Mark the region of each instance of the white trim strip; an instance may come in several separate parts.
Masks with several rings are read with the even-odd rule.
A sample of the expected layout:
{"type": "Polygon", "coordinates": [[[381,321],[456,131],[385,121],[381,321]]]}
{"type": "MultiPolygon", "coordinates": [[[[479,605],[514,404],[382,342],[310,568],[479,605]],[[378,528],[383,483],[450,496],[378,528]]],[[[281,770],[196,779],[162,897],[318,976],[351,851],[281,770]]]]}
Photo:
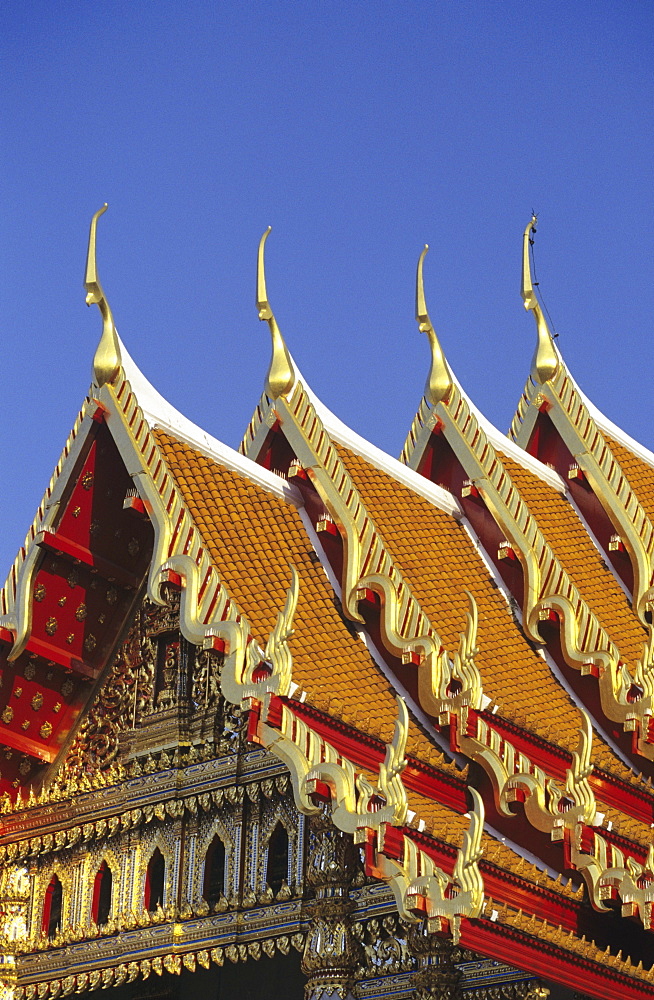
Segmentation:
{"type": "Polygon", "coordinates": [[[139,404],[152,430],[157,427],[172,434],[176,438],[186,443],[217,464],[248,479],[254,484],[297,507],[303,507],[303,500],[298,489],[282,477],[265,469],[212,436],[184,416],[157,391],[142,373],[121,342],[121,351],[124,371],[139,404]]]}

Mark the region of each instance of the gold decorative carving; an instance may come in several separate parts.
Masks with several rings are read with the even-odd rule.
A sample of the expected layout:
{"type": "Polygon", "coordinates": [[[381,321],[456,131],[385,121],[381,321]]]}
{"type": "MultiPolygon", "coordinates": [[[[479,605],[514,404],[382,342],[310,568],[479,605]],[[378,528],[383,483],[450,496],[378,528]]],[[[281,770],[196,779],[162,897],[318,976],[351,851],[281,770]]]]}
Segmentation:
{"type": "Polygon", "coordinates": [[[257,263],[257,291],[256,304],[259,314],[259,319],[268,323],[272,341],[272,357],[266,381],[266,391],[269,397],[274,400],[289,393],[293,386],[295,379],[295,374],[290,356],[268,300],[265,273],[264,250],[266,241],[271,231],[271,226],[262,235],[259,245],[257,263]]]}
{"type": "Polygon", "coordinates": [[[58,623],[56,617],[50,616],[46,621],[45,626],[45,630],[47,634],[51,636],[55,634],[58,627],[58,623]]]}
{"type": "Polygon", "coordinates": [[[52,733],[53,728],[50,722],[46,721],[41,727],[39,731],[42,738],[45,739],[49,738],[52,733]]]}
{"type": "Polygon", "coordinates": [[[35,586],[34,591],[34,599],[38,602],[42,602],[45,598],[47,593],[46,588],[44,584],[40,582],[35,586]]]}
{"type": "Polygon", "coordinates": [[[13,720],[14,712],[10,706],[6,706],[2,712],[1,718],[4,723],[8,724],[13,720]]]}
{"type": "Polygon", "coordinates": [[[478,917],[483,910],[484,900],[483,880],[478,864],[482,854],[481,842],[484,819],[483,801],[475,788],[468,788],[474,804],[470,814],[470,824],[458,852],[453,874],[449,875],[436,866],[430,857],[405,833],[403,837],[404,848],[402,861],[396,861],[383,855],[377,855],[381,874],[388,880],[393,890],[400,915],[409,920],[414,920],[417,914],[426,914],[428,927],[431,932],[449,929],[455,944],[459,941],[461,917],[478,917]]]}
{"type": "Polygon", "coordinates": [[[93,363],[93,372],[96,385],[101,388],[105,383],[112,383],[116,381],[121,370],[121,356],[117,333],[112,313],[99,280],[96,263],[96,238],[97,220],[108,208],[106,203],[92,218],[90,228],[85,281],[87,305],[97,304],[101,313],[103,322],[102,335],[96,351],[93,363]]]}
{"type": "Polygon", "coordinates": [[[78,607],[75,612],[75,618],[81,622],[85,620],[87,616],[87,608],[84,603],[80,603],[78,607]]]}
{"type": "Polygon", "coordinates": [[[633,606],[642,623],[647,626],[648,605],[654,592],[651,586],[654,569],[654,525],[635,494],[566,367],[562,360],[557,375],[538,391],[531,377],[526,384],[509,434],[522,448],[527,446],[535,425],[540,408],[545,405],[563,441],[575,458],[575,469],[584,476],[613,524],[618,536],[622,538],[633,567],[633,606]]]}
{"type": "Polygon", "coordinates": [[[455,709],[457,703],[481,707],[483,696],[480,676],[474,665],[474,657],[467,656],[451,662],[435,629],[416,600],[385,546],[354,484],[322,424],[302,384],[296,381],[291,400],[277,399],[273,407],[264,396],[240,449],[246,453],[256,453],[259,432],[271,413],[282,422],[285,434],[339,530],[343,543],[342,597],[344,613],[353,621],[364,622],[357,605],[368,591],[380,597],[381,611],[380,624],[384,646],[391,654],[400,658],[415,655],[419,659],[418,680],[421,690],[421,702],[426,711],[436,716],[455,709]],[[453,678],[458,681],[456,703],[450,700],[448,689],[453,678]],[[453,670],[457,663],[466,667],[464,676],[455,678],[453,670]],[[375,573],[365,572],[364,567],[375,566],[375,573]]]}
{"type": "Polygon", "coordinates": [[[426,244],[420,255],[417,267],[416,286],[416,319],[419,325],[419,330],[427,335],[431,351],[431,366],[425,387],[425,396],[432,406],[446,398],[452,386],[452,375],[442,350],[427,309],[424,290],[423,271],[424,259],[429,248],[426,244]]]}
{"type": "Polygon", "coordinates": [[[559,357],[546,321],[534,290],[531,273],[529,253],[533,235],[536,231],[537,218],[534,214],[524,231],[523,242],[523,261],[521,293],[525,309],[533,312],[536,323],[538,340],[537,346],[532,365],[535,376],[540,384],[544,384],[553,378],[559,367],[559,357]]]}
{"type": "Polygon", "coordinates": [[[36,692],[33,696],[31,700],[31,706],[34,711],[39,711],[43,704],[43,696],[41,692],[36,692]]]}
{"type": "Polygon", "coordinates": [[[547,612],[548,621],[554,616],[559,620],[561,648],[567,664],[584,674],[592,671],[597,674],[602,710],[609,719],[622,725],[626,731],[636,730],[639,751],[654,760],[654,744],[647,743],[647,732],[653,706],[649,698],[631,699],[633,678],[623,664],[619,651],[582,597],[543,535],[537,522],[522,499],[468,402],[455,383],[446,404],[440,403],[434,410],[423,400],[402,453],[402,461],[414,468],[418,466],[435,423],[439,421],[448,440],[468,475],[475,480],[487,506],[520,561],[524,576],[523,627],[531,641],[544,643],[539,631],[541,612],[547,612]]]}

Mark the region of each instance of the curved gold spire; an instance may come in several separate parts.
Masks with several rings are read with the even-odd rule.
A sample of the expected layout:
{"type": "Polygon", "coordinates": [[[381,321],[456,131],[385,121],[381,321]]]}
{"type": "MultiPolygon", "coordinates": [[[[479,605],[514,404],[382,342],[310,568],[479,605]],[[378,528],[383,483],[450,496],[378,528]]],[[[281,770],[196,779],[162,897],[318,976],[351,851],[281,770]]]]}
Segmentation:
{"type": "Polygon", "coordinates": [[[93,376],[96,384],[99,388],[106,383],[114,381],[121,367],[121,356],[118,338],[113,316],[97,274],[96,257],[96,238],[97,220],[107,209],[107,203],[94,214],[91,220],[85,278],[84,284],[87,292],[86,299],[87,305],[98,304],[103,320],[102,335],[93,359],[93,376]]]}
{"type": "Polygon", "coordinates": [[[529,254],[532,233],[536,233],[537,215],[533,215],[524,232],[523,241],[523,255],[521,295],[526,310],[533,312],[536,321],[538,341],[532,364],[540,383],[543,384],[553,377],[558,369],[559,361],[553,340],[533,287],[529,254]]]}
{"type": "Polygon", "coordinates": [[[290,356],[268,300],[265,275],[264,252],[265,243],[271,231],[270,225],[262,236],[259,244],[257,264],[257,288],[256,303],[259,314],[259,319],[268,323],[272,339],[272,356],[266,380],[265,390],[267,395],[273,400],[285,395],[291,390],[295,381],[295,374],[290,356]]]}
{"type": "Polygon", "coordinates": [[[428,402],[433,406],[445,399],[448,395],[453,383],[452,376],[428,313],[424,292],[423,271],[423,262],[429,248],[426,243],[418,260],[416,283],[416,319],[419,325],[419,330],[427,335],[430,345],[432,358],[430,371],[425,386],[425,396],[428,402]]]}

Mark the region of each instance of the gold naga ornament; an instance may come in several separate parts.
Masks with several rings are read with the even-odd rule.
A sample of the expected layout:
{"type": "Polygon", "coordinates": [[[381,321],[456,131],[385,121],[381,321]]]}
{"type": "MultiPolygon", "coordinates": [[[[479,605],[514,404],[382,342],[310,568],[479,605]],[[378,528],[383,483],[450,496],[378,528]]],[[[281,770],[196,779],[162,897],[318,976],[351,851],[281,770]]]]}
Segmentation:
{"type": "Polygon", "coordinates": [[[92,216],[90,228],[85,279],[84,284],[87,292],[86,305],[97,304],[102,315],[103,325],[102,335],[93,359],[93,376],[95,384],[100,388],[106,383],[114,382],[121,368],[121,358],[119,342],[113,316],[97,273],[96,256],[96,232],[98,219],[108,208],[107,203],[92,216]]]}
{"type": "Polygon", "coordinates": [[[529,255],[530,247],[533,243],[532,237],[537,227],[537,217],[535,213],[524,231],[523,240],[523,258],[521,294],[525,309],[533,312],[536,323],[538,340],[532,364],[533,369],[540,383],[543,384],[553,378],[559,367],[560,361],[551,334],[535,292],[532,279],[529,255]]]}
{"type": "Polygon", "coordinates": [[[271,231],[270,225],[262,236],[258,247],[256,305],[259,312],[259,319],[268,323],[272,340],[272,355],[265,386],[267,395],[274,400],[287,395],[293,387],[295,380],[295,373],[289,353],[268,300],[266,285],[264,251],[266,241],[271,231]]]}
{"type": "Polygon", "coordinates": [[[440,402],[446,400],[452,387],[453,382],[452,375],[436,334],[427,309],[424,289],[423,270],[424,259],[429,248],[426,243],[418,261],[416,280],[416,320],[419,325],[420,332],[427,335],[431,351],[431,364],[425,387],[425,397],[432,406],[436,406],[440,402]]]}

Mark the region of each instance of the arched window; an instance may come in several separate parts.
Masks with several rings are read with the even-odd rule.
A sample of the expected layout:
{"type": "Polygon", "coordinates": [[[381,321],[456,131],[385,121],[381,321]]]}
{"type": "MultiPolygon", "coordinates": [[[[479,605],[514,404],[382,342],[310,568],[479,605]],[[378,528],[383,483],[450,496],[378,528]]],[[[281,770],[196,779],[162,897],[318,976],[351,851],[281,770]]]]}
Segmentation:
{"type": "Polygon", "coordinates": [[[106,924],[110,916],[112,899],[112,873],[105,860],[103,861],[96,875],[93,888],[92,909],[92,919],[99,926],[106,924]]]}
{"type": "Polygon", "coordinates": [[[63,892],[61,883],[58,877],[54,874],[46,890],[44,901],[42,923],[42,933],[45,933],[50,938],[54,937],[61,927],[62,913],[62,902],[63,892]]]}
{"type": "Polygon", "coordinates": [[[165,860],[159,848],[155,848],[147,868],[144,899],[145,908],[151,912],[155,911],[158,905],[163,906],[165,874],[165,860]]]}
{"type": "Polygon", "coordinates": [[[221,839],[216,835],[209,846],[205,859],[203,889],[203,898],[211,905],[216,904],[224,890],[225,878],[225,846],[221,839]]]}
{"type": "Polygon", "coordinates": [[[275,894],[279,891],[283,883],[288,877],[289,840],[287,831],[280,821],[275,828],[268,843],[268,852],[266,881],[275,894]]]}

